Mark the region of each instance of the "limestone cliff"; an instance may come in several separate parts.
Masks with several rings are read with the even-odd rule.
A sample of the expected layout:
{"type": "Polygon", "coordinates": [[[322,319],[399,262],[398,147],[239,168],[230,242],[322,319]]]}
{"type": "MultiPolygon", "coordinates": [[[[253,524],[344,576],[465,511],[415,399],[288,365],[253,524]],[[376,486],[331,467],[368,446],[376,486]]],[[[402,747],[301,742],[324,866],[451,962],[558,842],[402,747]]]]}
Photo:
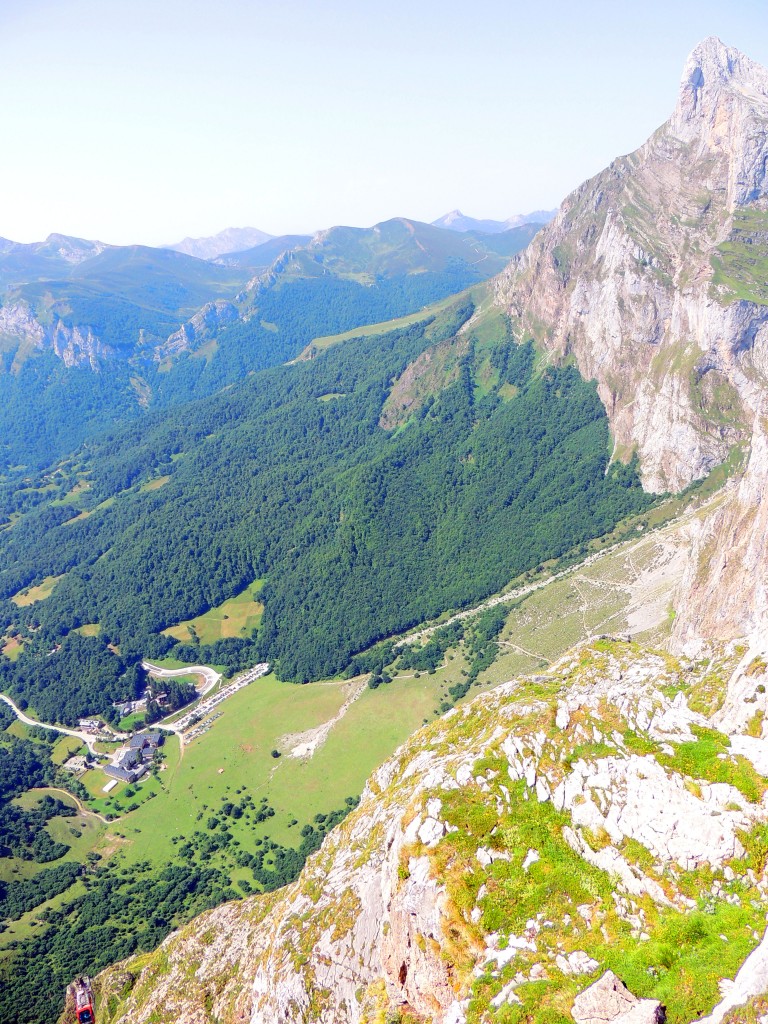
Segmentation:
{"type": "Polygon", "coordinates": [[[696,48],[686,63],[674,115],[637,152],[621,158],[566,199],[556,219],[496,282],[496,298],[512,316],[519,337],[534,336],[554,361],[573,356],[585,377],[595,379],[610,419],[617,455],[638,452],[645,486],[654,491],[679,490],[732,456],[735,445],[749,453],[746,474],[701,534],[688,578],[678,597],[677,641],[681,646],[707,637],[766,636],[768,605],[768,553],[765,549],[765,495],[768,484],[765,420],[768,385],[768,219],[768,71],[712,37],[696,48]]]}
{"type": "Polygon", "coordinates": [[[585,378],[595,378],[610,419],[618,453],[638,450],[645,484],[654,491],[679,490],[726,458],[732,444],[747,440],[765,382],[768,310],[765,286],[739,272],[746,249],[756,256],[764,249],[768,218],[765,174],[768,157],[768,71],[716,39],[708,39],[694,50],[685,68],[673,117],[637,151],[620,159],[566,198],[556,218],[497,280],[497,299],[513,316],[519,337],[533,335],[555,360],[573,356],[585,378]]]}
{"type": "MultiPolygon", "coordinates": [[[[700,666],[608,640],[578,649],[544,676],[509,683],[446,716],[414,737],[371,777],[359,807],[308,863],[299,881],[278,893],[220,907],[168,938],[157,952],[117,966],[98,978],[101,1021],[110,1024],[249,1020],[253,1024],[362,1024],[379,1020],[421,1020],[439,1024],[510,1020],[513,1007],[542,1020],[569,1013],[578,994],[608,969],[623,977],[633,995],[662,1002],[673,1024],[710,1012],[762,934],[768,901],[762,840],[768,818],[765,743],[743,733],[730,739],[710,728],[711,715],[727,696],[711,680],[727,676],[742,652],[723,648],[700,666]]],[[[752,716],[766,713],[765,664],[756,662],[751,677],[752,716]]]]}
{"type": "Polygon", "coordinates": [[[599,986],[635,1020],[657,1020],[661,1003],[671,1024],[707,1017],[716,1024],[739,1002],[760,997],[768,972],[766,857],[768,853],[768,661],[765,655],[768,608],[768,424],[764,407],[768,368],[768,193],[768,72],[712,38],[695,50],[686,66],[674,115],[641,149],[614,164],[567,199],[556,219],[496,282],[496,295],[521,340],[532,335],[554,361],[573,357],[586,377],[595,379],[611,420],[618,454],[637,450],[648,488],[678,490],[725,460],[737,445],[747,453],[746,470],[724,492],[714,513],[701,525],[677,607],[676,656],[609,639],[579,648],[543,676],[508,682],[421,731],[372,776],[357,810],[325,842],[296,883],[275,894],[219,907],[168,938],[158,951],[111,968],[98,979],[102,1024],[249,1021],[253,1024],[367,1024],[412,1020],[441,1024],[614,1019],[601,1013],[599,986]]]}
{"type": "Polygon", "coordinates": [[[90,327],[70,326],[58,319],[44,326],[24,301],[15,301],[0,307],[0,338],[15,349],[15,355],[10,367],[11,372],[15,372],[30,353],[48,348],[68,367],[86,365],[96,371],[103,362],[115,356],[114,350],[100,340],[90,327]]]}

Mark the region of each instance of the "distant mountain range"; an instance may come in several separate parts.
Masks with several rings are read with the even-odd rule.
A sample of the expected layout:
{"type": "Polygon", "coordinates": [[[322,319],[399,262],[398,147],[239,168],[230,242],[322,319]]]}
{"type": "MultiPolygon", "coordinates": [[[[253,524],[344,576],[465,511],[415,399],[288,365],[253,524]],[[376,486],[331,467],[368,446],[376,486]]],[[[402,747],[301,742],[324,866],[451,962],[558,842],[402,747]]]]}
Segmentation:
{"type": "Polygon", "coordinates": [[[519,214],[511,216],[504,221],[467,217],[460,210],[456,209],[431,222],[433,226],[463,233],[468,232],[479,232],[489,234],[501,233],[510,229],[530,224],[541,225],[545,224],[552,220],[558,209],[533,211],[527,214],[519,214]]]}
{"type": "MultiPolygon", "coordinates": [[[[105,429],[141,415],[144,410],[209,394],[254,371],[297,357],[313,339],[408,314],[499,272],[532,238],[539,226],[525,225],[496,234],[458,233],[404,218],[395,218],[368,228],[336,227],[311,235],[265,236],[262,243],[206,259],[166,248],[112,245],[54,234],[43,242],[24,244],[0,240],[0,463],[17,465],[49,460],[105,429]]],[[[221,246],[245,245],[248,228],[217,235],[221,246]]]]}
{"type": "Polygon", "coordinates": [[[267,242],[275,236],[253,227],[236,228],[230,227],[212,236],[196,238],[188,237],[179,242],[163,247],[202,259],[210,260],[227,253],[237,252],[255,247],[267,242]]]}
{"type": "MultiPolygon", "coordinates": [[[[314,236],[310,234],[275,236],[253,227],[236,228],[230,227],[212,236],[196,238],[188,237],[179,242],[163,247],[202,259],[223,262],[228,265],[249,266],[247,253],[253,256],[252,250],[259,249],[258,260],[263,260],[267,253],[273,250],[275,259],[285,249],[307,244],[314,236]],[[274,247],[270,250],[263,248],[267,242],[274,247]],[[246,259],[232,259],[236,255],[246,259]]],[[[431,226],[462,233],[472,232],[487,234],[495,234],[526,225],[542,225],[548,223],[558,210],[536,210],[529,213],[513,215],[503,221],[466,217],[458,208],[432,222],[431,226]]],[[[315,233],[322,236],[338,227],[315,233]]],[[[256,263],[258,267],[269,265],[270,259],[265,263],[256,263]]],[[[0,240],[0,253],[2,253],[4,240],[0,240]]],[[[50,236],[49,240],[65,236],[50,236]]]]}

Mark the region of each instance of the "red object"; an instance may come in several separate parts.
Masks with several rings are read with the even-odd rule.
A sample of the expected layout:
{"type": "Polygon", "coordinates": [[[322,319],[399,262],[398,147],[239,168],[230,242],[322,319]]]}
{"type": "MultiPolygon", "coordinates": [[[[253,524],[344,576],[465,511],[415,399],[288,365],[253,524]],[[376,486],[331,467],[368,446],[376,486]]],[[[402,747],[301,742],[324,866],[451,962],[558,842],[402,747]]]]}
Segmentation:
{"type": "Polygon", "coordinates": [[[90,981],[87,977],[79,977],[73,984],[75,1007],[76,1016],[79,1024],[94,1024],[95,1020],[94,1004],[93,994],[90,981]]]}

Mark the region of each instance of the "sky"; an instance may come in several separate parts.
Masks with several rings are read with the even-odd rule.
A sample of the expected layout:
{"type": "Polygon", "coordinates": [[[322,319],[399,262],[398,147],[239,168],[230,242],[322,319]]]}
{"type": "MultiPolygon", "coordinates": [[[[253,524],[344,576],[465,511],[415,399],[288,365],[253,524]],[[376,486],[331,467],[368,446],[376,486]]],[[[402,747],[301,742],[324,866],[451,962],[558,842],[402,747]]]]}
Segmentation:
{"type": "Polygon", "coordinates": [[[159,245],[247,224],[274,234],[312,231],[338,223],[366,226],[395,215],[430,221],[457,207],[470,216],[499,219],[534,209],[555,207],[567,193],[619,155],[631,151],[671,114],[686,56],[700,40],[712,34],[768,65],[768,5],[762,0],[649,0],[632,4],[618,0],[392,0],[378,4],[361,0],[0,0],[0,236],[27,243],[57,232],[114,243],[159,245]]]}

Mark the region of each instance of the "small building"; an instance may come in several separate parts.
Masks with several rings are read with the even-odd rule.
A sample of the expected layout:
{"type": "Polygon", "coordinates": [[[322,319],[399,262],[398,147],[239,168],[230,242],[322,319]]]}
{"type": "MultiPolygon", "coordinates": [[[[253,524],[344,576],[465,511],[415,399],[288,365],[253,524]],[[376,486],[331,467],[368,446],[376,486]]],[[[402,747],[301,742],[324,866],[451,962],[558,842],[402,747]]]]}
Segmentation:
{"type": "Polygon", "coordinates": [[[117,709],[123,717],[124,717],[138,711],[142,711],[146,709],[147,702],[146,699],[140,699],[136,700],[130,700],[113,703],[113,707],[117,709]]]}
{"type": "Polygon", "coordinates": [[[128,741],[128,747],[132,750],[136,751],[151,750],[157,749],[163,742],[163,733],[159,731],[144,732],[131,736],[128,741]]]}
{"type": "Polygon", "coordinates": [[[107,765],[104,769],[105,773],[114,779],[130,783],[134,782],[147,772],[147,765],[140,763],[129,767],[123,767],[117,764],[113,764],[107,765]]]}
{"type": "Polygon", "coordinates": [[[129,745],[121,748],[116,751],[113,757],[113,764],[125,767],[131,767],[142,762],[141,752],[141,748],[133,748],[129,745]]]}
{"type": "Polygon", "coordinates": [[[81,718],[79,721],[79,727],[84,730],[97,731],[103,728],[103,723],[99,719],[91,718],[81,718]]]}
{"type": "Polygon", "coordinates": [[[63,769],[74,774],[80,774],[86,771],[89,766],[84,756],[80,755],[76,755],[71,757],[62,765],[63,769]]]}

